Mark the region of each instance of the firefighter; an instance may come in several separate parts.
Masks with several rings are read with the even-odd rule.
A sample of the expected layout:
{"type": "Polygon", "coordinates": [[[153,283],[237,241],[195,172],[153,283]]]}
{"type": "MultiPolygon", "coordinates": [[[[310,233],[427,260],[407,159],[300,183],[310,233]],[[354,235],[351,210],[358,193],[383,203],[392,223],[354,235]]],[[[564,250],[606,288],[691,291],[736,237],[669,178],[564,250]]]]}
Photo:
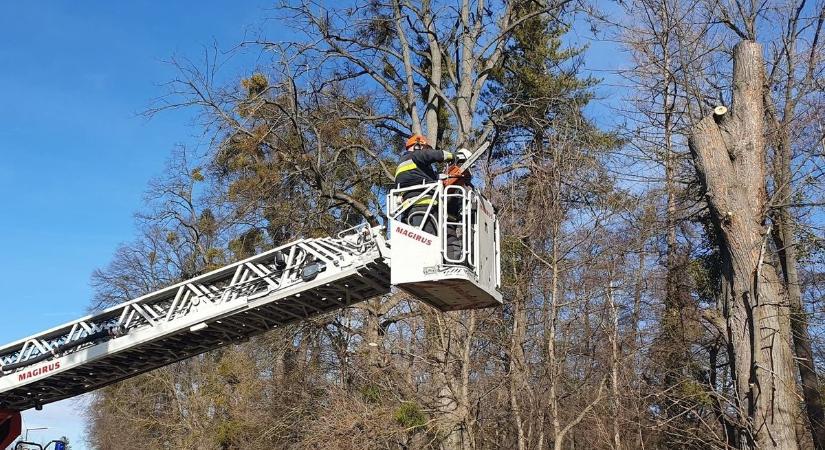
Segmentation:
{"type": "MultiPolygon", "coordinates": [[[[459,164],[471,157],[471,152],[463,148],[455,152],[440,151],[433,148],[421,134],[415,134],[406,141],[405,152],[401,158],[395,174],[395,181],[398,188],[403,188],[432,183],[438,181],[438,176],[433,166],[434,163],[454,161],[459,164]]],[[[435,200],[428,196],[418,200],[407,211],[403,219],[405,223],[418,228],[424,222],[422,231],[435,235],[439,234],[435,212],[437,205],[435,200]],[[426,214],[429,208],[430,213],[426,214]]],[[[448,248],[452,256],[459,244],[457,236],[448,236],[448,248]]],[[[403,194],[403,200],[411,200],[418,196],[423,190],[410,190],[403,194]]]]}

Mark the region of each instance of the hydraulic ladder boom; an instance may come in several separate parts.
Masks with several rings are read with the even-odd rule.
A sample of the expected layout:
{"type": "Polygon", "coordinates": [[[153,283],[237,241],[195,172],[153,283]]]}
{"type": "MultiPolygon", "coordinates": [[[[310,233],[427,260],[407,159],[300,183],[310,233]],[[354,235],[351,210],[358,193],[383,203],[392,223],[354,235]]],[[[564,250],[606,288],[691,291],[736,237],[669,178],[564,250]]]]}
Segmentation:
{"type": "Polygon", "coordinates": [[[20,411],[91,391],[133,376],[233,343],[237,343],[276,327],[334,310],[390,292],[390,271],[382,229],[362,226],[341,234],[336,238],[306,239],[293,242],[250,258],[10,344],[0,348],[0,409],[20,411]]]}

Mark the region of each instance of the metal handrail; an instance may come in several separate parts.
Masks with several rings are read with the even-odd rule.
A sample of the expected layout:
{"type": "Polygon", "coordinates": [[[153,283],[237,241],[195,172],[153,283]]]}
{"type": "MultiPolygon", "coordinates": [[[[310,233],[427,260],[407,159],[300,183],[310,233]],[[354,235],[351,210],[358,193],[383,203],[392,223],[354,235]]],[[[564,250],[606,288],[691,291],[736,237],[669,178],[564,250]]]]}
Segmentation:
{"type": "Polygon", "coordinates": [[[393,220],[399,220],[401,216],[421,200],[427,198],[433,200],[424,212],[425,218],[416,228],[423,230],[427,217],[432,217],[437,221],[436,226],[439,236],[440,249],[443,263],[448,264],[465,265],[475,269],[476,265],[473,243],[473,229],[472,220],[476,194],[474,190],[458,185],[444,186],[441,180],[437,182],[394,189],[389,192],[387,203],[387,216],[393,220]],[[460,251],[458,257],[450,257],[447,238],[454,233],[460,235],[460,251]],[[451,200],[460,202],[461,218],[457,221],[450,220],[447,209],[451,200]],[[404,193],[412,191],[421,191],[417,196],[401,201],[404,193]]]}
{"type": "Polygon", "coordinates": [[[458,185],[451,185],[444,188],[444,215],[442,239],[443,245],[442,250],[445,263],[462,264],[466,263],[474,266],[474,260],[470,244],[472,225],[470,221],[472,214],[472,199],[473,191],[458,185]],[[453,233],[461,235],[461,246],[458,258],[452,258],[449,253],[448,244],[448,238],[452,227],[453,233]],[[457,200],[461,203],[460,212],[461,216],[459,221],[451,221],[447,212],[447,208],[451,200],[457,200]]]}
{"type": "MultiPolygon", "coordinates": [[[[412,186],[403,188],[399,188],[391,190],[387,200],[388,217],[391,219],[396,219],[402,214],[415,205],[415,203],[423,199],[428,198],[437,201],[443,192],[443,186],[441,182],[438,182],[412,186]],[[404,193],[422,190],[422,192],[415,197],[396,203],[396,200],[400,198],[404,193]]],[[[428,208],[428,214],[432,209],[428,208]]]]}

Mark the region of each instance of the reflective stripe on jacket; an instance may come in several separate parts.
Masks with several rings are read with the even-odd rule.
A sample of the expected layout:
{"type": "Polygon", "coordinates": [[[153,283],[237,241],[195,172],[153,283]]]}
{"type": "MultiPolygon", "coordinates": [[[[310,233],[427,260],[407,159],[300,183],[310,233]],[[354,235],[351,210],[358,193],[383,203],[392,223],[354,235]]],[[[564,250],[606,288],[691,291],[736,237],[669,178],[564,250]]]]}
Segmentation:
{"type": "MultiPolygon", "coordinates": [[[[411,152],[407,152],[401,157],[395,173],[395,180],[397,188],[402,188],[431,183],[438,181],[438,175],[433,167],[433,163],[453,160],[453,153],[428,148],[424,148],[411,152]]],[[[421,190],[412,190],[404,193],[403,198],[408,199],[413,198],[420,194],[421,190]]],[[[414,205],[428,205],[435,202],[430,197],[417,200],[414,205]]]]}

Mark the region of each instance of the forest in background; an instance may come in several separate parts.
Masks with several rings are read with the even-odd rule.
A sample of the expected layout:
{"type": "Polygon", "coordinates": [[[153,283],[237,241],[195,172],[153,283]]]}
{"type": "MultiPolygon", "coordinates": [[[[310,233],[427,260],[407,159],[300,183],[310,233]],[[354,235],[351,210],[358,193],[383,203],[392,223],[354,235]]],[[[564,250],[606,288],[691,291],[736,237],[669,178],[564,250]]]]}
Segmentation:
{"type": "Polygon", "coordinates": [[[165,171],[148,185],[145,208],[138,212],[139,235],[116,250],[111,262],[92,275],[94,310],[125,301],[301,237],[332,235],[361,222],[384,223],[383,199],[390,187],[405,137],[422,132],[436,148],[449,149],[491,141],[493,151],[474,168],[475,184],[497,206],[502,228],[503,307],[443,314],[399,292],[285,328],[110,386],[92,395],[87,439],[93,448],[194,449],[458,449],[825,448],[822,377],[825,271],[825,104],[825,50],[822,39],[825,5],[821,0],[630,0],[607,4],[570,0],[356,0],[345,6],[298,0],[278,4],[258,35],[198,60],[173,59],[179,75],[146,114],[162,121],[165,110],[184,108],[197,113],[197,126],[212,140],[208,151],[174,148],[165,171]],[[601,81],[583,70],[589,50],[568,44],[577,27],[614,44],[628,62],[611,77],[610,98],[597,98],[601,81]],[[258,64],[242,74],[221,74],[223,58],[259,51],[258,64]],[[270,41],[266,29],[292,29],[294,42],[270,41]]]}

